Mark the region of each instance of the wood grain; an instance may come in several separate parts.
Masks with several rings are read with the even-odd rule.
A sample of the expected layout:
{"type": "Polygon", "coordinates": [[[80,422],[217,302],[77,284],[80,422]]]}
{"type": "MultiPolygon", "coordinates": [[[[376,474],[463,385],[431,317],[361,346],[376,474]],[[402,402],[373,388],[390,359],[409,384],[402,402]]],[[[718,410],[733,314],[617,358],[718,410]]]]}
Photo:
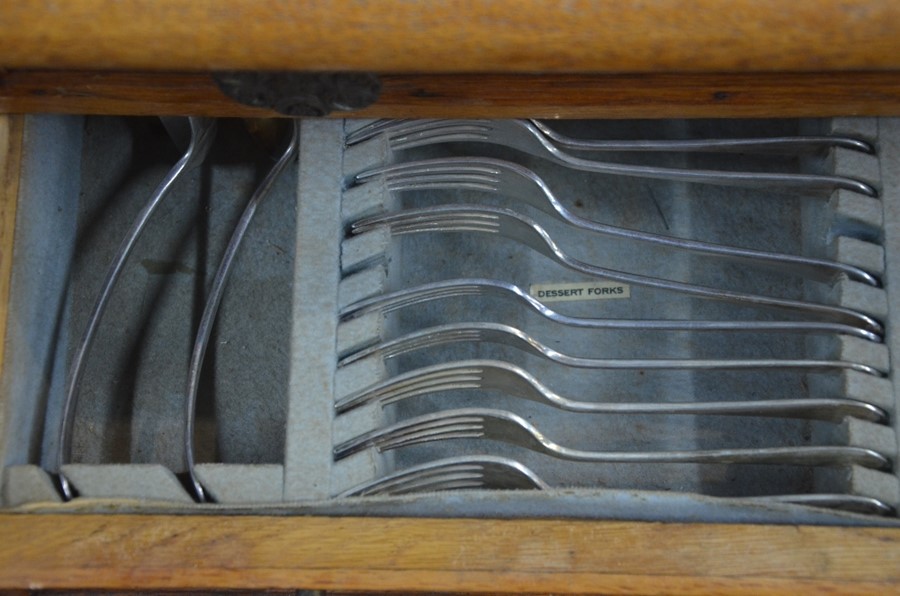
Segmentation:
{"type": "MultiPolygon", "coordinates": [[[[631,118],[748,117],[799,117],[865,115],[900,115],[900,71],[895,72],[718,74],[571,75],[567,74],[537,75],[498,74],[482,75],[383,75],[384,86],[380,102],[364,110],[336,115],[350,117],[424,118],[447,117],[631,118]]],[[[15,113],[35,112],[136,115],[274,116],[273,112],[239,105],[221,93],[208,73],[135,73],[88,71],[13,71],[0,74],[0,112],[15,113]]]]}
{"type": "MultiPolygon", "coordinates": [[[[4,361],[6,329],[8,314],[8,305],[11,273],[12,269],[14,236],[21,158],[21,150],[24,128],[24,118],[20,116],[0,116],[0,372],[4,361]]],[[[3,415],[0,411],[0,429],[4,428],[3,415]]]]}
{"type": "Polygon", "coordinates": [[[0,55],[6,68],[79,68],[206,71],[229,69],[290,70],[370,70],[384,72],[513,72],[816,71],[900,68],[900,3],[892,0],[661,0],[650,2],[622,2],[618,0],[443,0],[427,2],[404,0],[127,0],[78,0],[5,0],[0,15],[0,55]]]}
{"type": "Polygon", "coordinates": [[[900,533],[885,529],[524,520],[520,521],[289,517],[0,514],[0,588],[154,589],[262,589],[305,588],[355,590],[514,592],[693,593],[703,589],[756,594],[815,590],[836,593],[884,592],[900,583],[900,533]]]}

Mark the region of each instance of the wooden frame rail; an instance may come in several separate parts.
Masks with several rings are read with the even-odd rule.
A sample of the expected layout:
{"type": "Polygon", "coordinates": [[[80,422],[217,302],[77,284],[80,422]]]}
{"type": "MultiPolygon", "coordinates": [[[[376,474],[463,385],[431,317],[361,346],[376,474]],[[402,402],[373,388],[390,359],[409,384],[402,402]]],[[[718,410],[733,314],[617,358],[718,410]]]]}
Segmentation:
{"type": "MultiPolygon", "coordinates": [[[[382,74],[383,90],[379,101],[365,110],[333,114],[340,117],[432,118],[436,117],[641,118],[672,118],[821,117],[843,115],[900,115],[900,70],[893,72],[880,72],[719,74],[715,73],[670,74],[662,73],[585,75],[563,74],[382,74]]],[[[40,112],[94,114],[165,115],[188,114],[227,117],[277,117],[273,111],[244,106],[223,95],[209,73],[114,72],[96,71],[39,71],[0,72],[0,112],[15,113],[40,112]]]]}
{"type": "MultiPolygon", "coordinates": [[[[618,0],[522,0],[411,2],[404,0],[272,0],[78,0],[6,0],[0,18],[0,112],[247,116],[273,115],[236,104],[220,93],[209,73],[224,70],[363,70],[381,73],[385,85],[380,102],[353,117],[577,117],[608,118],[900,115],[900,4],[894,0],[668,0],[629,3],[618,0]]],[[[336,590],[691,594],[710,591],[754,594],[811,591],[849,594],[894,592],[900,584],[900,531],[889,529],[531,520],[516,521],[183,515],[179,516],[0,513],[0,590],[60,589],[111,590],[323,589],[336,590]]],[[[3,116],[0,126],[0,321],[5,322],[22,131],[21,118],[3,116]]]]}
{"type": "Polygon", "coordinates": [[[254,0],[82,0],[73,3],[53,0],[5,0],[0,15],[0,66],[7,68],[110,69],[141,71],[294,70],[356,70],[403,73],[513,72],[524,73],[775,72],[900,71],[900,4],[892,0],[657,0],[650,2],[623,2],[619,0],[446,0],[414,3],[408,0],[280,0],[265,2],[254,0]]]}
{"type": "Polygon", "coordinates": [[[137,0],[60,2],[53,0],[5,0],[0,19],[0,111],[123,114],[198,114],[224,116],[274,115],[266,111],[243,107],[223,96],[208,73],[229,70],[320,71],[372,71],[385,79],[382,100],[350,117],[535,117],[548,118],[775,117],[900,114],[900,4],[893,0],[661,0],[623,3],[619,0],[447,0],[414,3],[407,0],[276,0],[137,0]]]}
{"type": "Polygon", "coordinates": [[[0,514],[0,589],[32,588],[121,590],[214,589],[312,589],[382,591],[420,591],[687,594],[713,591],[750,594],[818,592],[833,594],[888,593],[900,583],[900,533],[886,529],[570,521],[296,517],[0,514]]]}

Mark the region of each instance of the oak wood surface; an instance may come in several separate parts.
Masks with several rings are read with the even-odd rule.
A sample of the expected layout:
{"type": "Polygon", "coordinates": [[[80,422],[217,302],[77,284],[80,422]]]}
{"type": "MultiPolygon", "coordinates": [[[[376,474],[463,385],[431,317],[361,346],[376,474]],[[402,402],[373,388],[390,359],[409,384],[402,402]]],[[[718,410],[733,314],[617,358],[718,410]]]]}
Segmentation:
{"type": "Polygon", "coordinates": [[[892,0],[663,0],[644,2],[613,0],[437,0],[427,2],[404,0],[121,0],[78,0],[5,0],[0,15],[0,68],[79,68],[206,71],[229,69],[280,70],[369,70],[387,72],[663,72],[897,70],[900,65],[900,3],[892,0]]]}
{"type": "Polygon", "coordinates": [[[254,589],[307,588],[347,590],[430,590],[486,592],[635,593],[694,593],[705,590],[760,594],[816,590],[831,593],[886,593],[900,582],[900,533],[888,529],[525,520],[520,521],[293,517],[0,514],[0,588],[189,589],[254,589]]]}
{"type": "MultiPolygon", "coordinates": [[[[892,72],[715,74],[547,75],[496,74],[442,75],[384,74],[381,100],[367,109],[334,115],[349,117],[425,118],[444,117],[493,117],[586,118],[795,117],[871,115],[900,115],[900,71],[892,72]]],[[[240,105],[224,95],[208,73],[138,73],[91,71],[11,71],[0,74],[0,112],[14,113],[31,112],[137,115],[275,116],[275,112],[240,105]]]]}
{"type": "MultiPolygon", "coordinates": [[[[198,0],[79,0],[6,0],[0,13],[0,68],[85,69],[93,72],[5,72],[0,83],[0,111],[130,114],[266,115],[226,100],[204,72],[223,69],[372,70],[386,73],[383,100],[357,117],[732,117],[900,114],[900,4],[891,0],[662,0],[651,2],[527,0],[410,2],[402,0],[316,1],[198,0]],[[96,72],[102,69],[157,72],[96,72]]],[[[12,514],[0,514],[0,589],[316,589],[419,591],[626,593],[886,593],[900,586],[900,534],[896,530],[806,527],[606,522],[175,516],[12,514]]],[[[18,166],[15,150],[5,160],[0,148],[3,191],[0,208],[0,335],[5,321],[18,166]]],[[[13,147],[21,134],[21,118],[0,118],[0,147],[13,147]]]]}
{"type": "MultiPolygon", "coordinates": [[[[2,374],[6,343],[6,329],[8,317],[8,309],[10,282],[12,269],[14,238],[24,124],[24,117],[18,116],[0,115],[0,374],[2,374]]],[[[0,434],[6,428],[5,411],[3,402],[4,396],[0,394],[0,434]]]]}

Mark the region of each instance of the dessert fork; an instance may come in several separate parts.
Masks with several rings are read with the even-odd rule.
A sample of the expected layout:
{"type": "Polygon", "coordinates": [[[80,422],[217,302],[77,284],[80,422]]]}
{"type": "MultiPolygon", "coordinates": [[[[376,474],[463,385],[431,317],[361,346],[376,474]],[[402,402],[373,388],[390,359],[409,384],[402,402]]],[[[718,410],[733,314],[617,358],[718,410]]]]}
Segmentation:
{"type": "Polygon", "coordinates": [[[408,162],[369,170],[356,175],[353,182],[360,185],[375,182],[383,183],[387,190],[395,192],[442,189],[466,189],[502,195],[520,200],[562,221],[584,230],[610,236],[635,240],[661,246],[765,266],[821,280],[831,281],[840,274],[876,287],[879,281],[866,271],[854,266],[824,259],[735,247],[644,232],[600,223],[583,218],[566,209],[543,180],[532,170],[511,162],[494,159],[473,157],[461,157],[408,162]]]}
{"type": "MultiPolygon", "coordinates": [[[[578,139],[561,134],[539,120],[519,120],[529,123],[560,147],[578,151],[653,152],[759,152],[782,151],[813,151],[835,147],[850,149],[870,154],[874,153],[874,147],[864,140],[838,135],[813,135],[743,138],[656,140],[594,140],[578,139]]],[[[480,120],[396,119],[381,119],[370,123],[347,134],[345,138],[347,145],[357,144],[381,134],[404,130],[413,131],[419,128],[427,129],[442,122],[448,127],[464,126],[469,125],[476,128],[489,121],[480,120]]]]}
{"type": "Polygon", "coordinates": [[[564,152],[529,121],[515,120],[413,120],[381,125],[374,134],[359,130],[347,136],[345,143],[350,146],[381,137],[393,151],[451,142],[477,142],[494,144],[512,148],[574,169],[604,174],[687,182],[758,188],[778,187],[832,190],[844,189],[872,197],[877,196],[877,191],[870,185],[862,181],[840,176],[812,174],[707,170],[612,163],[583,159],[564,152]]]}
{"type": "Polygon", "coordinates": [[[530,469],[517,461],[509,458],[485,455],[452,457],[420,464],[359,485],[341,493],[339,497],[378,495],[400,495],[410,493],[471,488],[526,489],[549,489],[549,486],[530,469]]]}
{"type": "Polygon", "coordinates": [[[290,161],[296,151],[299,132],[299,119],[292,122],[292,133],[281,155],[249,200],[233,232],[213,280],[209,295],[202,314],[193,348],[189,369],[185,403],[184,434],[184,464],[189,476],[197,501],[202,502],[208,501],[208,496],[195,472],[195,459],[193,442],[197,396],[202,368],[210,336],[236,254],[259,205],[268,194],[278,177],[290,161]]]}
{"type": "MultiPolygon", "coordinates": [[[[432,461],[400,470],[386,476],[368,481],[341,493],[338,497],[383,496],[393,496],[451,490],[482,489],[512,489],[553,490],[542,479],[529,468],[514,459],[485,455],[455,457],[432,461]]],[[[894,509],[876,498],[855,495],[835,494],[789,494],[748,497],[721,498],[740,502],[766,504],[771,503],[782,503],[832,509],[874,515],[891,515],[894,509]]]]}
{"type": "Polygon", "coordinates": [[[452,439],[490,439],[519,446],[560,459],[599,463],[630,463],[634,464],[665,463],[766,464],[808,466],[833,466],[856,465],[877,469],[890,469],[890,460],[879,452],[866,448],[850,446],[811,446],[659,451],[585,451],[562,446],[545,437],[538,429],[519,416],[508,411],[482,408],[463,408],[415,417],[386,427],[365,433],[335,446],[332,452],[336,461],[372,447],[382,452],[414,445],[452,439]]]}
{"type": "Polygon", "coordinates": [[[556,312],[532,296],[521,287],[503,281],[490,279],[462,278],[429,283],[363,299],[344,307],[340,313],[341,320],[349,320],[372,312],[389,313],[400,309],[435,300],[467,296],[480,296],[495,295],[514,299],[549,320],[571,327],[616,330],[649,331],[721,331],[823,333],[845,334],[880,343],[882,337],[870,331],[846,324],[812,321],[683,320],[610,319],[573,317],[556,312]]]}
{"type": "Polygon", "coordinates": [[[881,408],[862,401],[842,398],[808,398],[699,402],[613,403],[578,401],[567,398],[551,390],[524,369],[508,362],[493,360],[467,360],[439,364],[410,371],[379,382],[342,398],[335,403],[336,413],[341,414],[371,402],[379,402],[382,406],[418,396],[458,390],[493,390],[515,397],[549,405],[560,409],[574,412],[604,414],[727,415],[814,419],[838,422],[849,416],[875,422],[884,422],[888,417],[881,408]]]}
{"type": "Polygon", "coordinates": [[[593,265],[576,259],[563,252],[544,229],[534,220],[508,209],[482,206],[445,206],[411,210],[365,218],[353,224],[351,230],[354,235],[378,228],[387,227],[392,235],[422,233],[473,232],[497,235],[516,241],[529,247],[571,270],[598,278],[629,284],[677,292],[695,297],[725,301],[748,306],[767,307],[810,315],[816,314],[834,321],[859,327],[882,336],[882,325],[868,315],[846,308],[809,302],[720,289],[629,273],[593,265]]]}
{"type": "Polygon", "coordinates": [[[581,151],[667,151],[690,152],[797,152],[814,151],[832,148],[843,148],[870,154],[875,154],[874,146],[864,140],[840,135],[804,135],[790,136],[737,138],[623,141],[609,140],[579,139],[563,135],[539,120],[531,119],[527,120],[557,145],[567,149],[581,151]]]}
{"type": "Polygon", "coordinates": [[[600,359],[575,357],[563,354],[543,344],[523,331],[511,326],[493,323],[478,322],[442,325],[412,332],[399,338],[382,342],[346,355],[339,359],[338,366],[342,367],[371,356],[379,356],[386,359],[422,349],[460,342],[485,342],[503,344],[569,367],[609,370],[728,370],[767,369],[821,371],[832,370],[853,370],[876,376],[882,376],[881,372],[871,366],[860,363],[832,360],[781,359],[600,359]]]}
{"type": "MultiPolygon", "coordinates": [[[[74,417],[86,360],[109,299],[130,254],[151,217],[178,179],[185,173],[200,165],[206,158],[212,146],[216,131],[216,120],[192,117],[188,119],[190,127],[190,140],[186,151],[167,174],[138,214],[122,241],[110,266],[70,365],[62,407],[61,420],[57,442],[56,465],[57,472],[70,460],[74,417]]],[[[64,498],[69,501],[75,495],[65,475],[59,474],[60,487],[64,498]]]]}

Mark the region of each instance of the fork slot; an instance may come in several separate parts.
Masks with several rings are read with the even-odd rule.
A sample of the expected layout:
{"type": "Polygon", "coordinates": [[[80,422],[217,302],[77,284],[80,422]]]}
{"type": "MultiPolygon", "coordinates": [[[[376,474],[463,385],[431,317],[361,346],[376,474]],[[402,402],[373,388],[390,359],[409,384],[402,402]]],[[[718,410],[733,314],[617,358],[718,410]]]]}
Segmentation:
{"type": "MultiPolygon", "coordinates": [[[[533,315],[525,315],[519,310],[527,310],[506,300],[494,298],[490,292],[477,292],[461,289],[457,292],[436,286],[423,295],[434,300],[420,300],[418,296],[399,300],[385,309],[384,315],[397,324],[397,332],[420,330],[434,324],[439,324],[444,316],[452,315],[460,320],[499,320],[534,331],[545,330],[547,338],[559,338],[558,348],[580,344],[571,341],[574,331],[564,330],[552,322],[536,323],[533,315]]],[[[427,276],[427,255],[437,255],[441,266],[446,273],[442,278],[447,280],[455,272],[463,273],[460,278],[472,278],[472,270],[465,268],[463,264],[471,266],[474,258],[486,244],[460,235],[448,241],[438,240],[429,232],[421,239],[406,235],[393,241],[404,256],[404,266],[387,269],[389,289],[407,288],[419,282],[437,282],[436,276],[427,276]],[[417,261],[411,261],[413,254],[417,261]]],[[[724,332],[694,337],[691,332],[648,332],[655,340],[649,340],[657,351],[677,354],[681,351],[686,355],[693,355],[698,347],[710,345],[726,347],[722,353],[746,355],[750,353],[774,354],[792,352],[809,355],[806,339],[802,335],[795,337],[752,332],[738,341],[724,332]]],[[[879,384],[880,379],[872,378],[872,384],[860,374],[851,371],[832,374],[799,375],[794,373],[771,375],[771,383],[743,382],[759,376],[748,373],[713,373],[708,380],[709,386],[722,385],[722,379],[732,378],[724,386],[747,386],[747,393],[759,395],[763,387],[782,386],[771,395],[789,396],[788,388],[799,388],[808,375],[810,382],[822,380],[830,389],[827,397],[844,396],[843,391],[853,391],[852,395],[866,402],[863,394],[879,384]]],[[[394,392],[387,394],[386,399],[392,401],[397,414],[401,419],[428,411],[421,406],[412,406],[419,398],[429,401],[428,394],[438,390],[447,394],[449,399],[438,406],[431,400],[431,407],[448,407],[459,402],[460,396],[471,389],[472,379],[467,373],[458,376],[427,379],[420,384],[399,383],[394,392]],[[403,399],[398,402],[393,401],[407,396],[416,396],[416,400],[403,399]]],[[[575,383],[581,374],[555,375],[563,387],[572,384],[576,396],[581,393],[579,389],[594,383],[600,386],[623,386],[624,394],[653,395],[651,387],[668,388],[663,390],[667,394],[672,391],[682,391],[691,396],[700,374],[660,373],[656,383],[635,379],[638,384],[609,379],[597,382],[596,375],[590,375],[575,383]]],[[[763,192],[754,190],[741,190],[736,193],[739,198],[726,206],[735,212],[735,217],[724,219],[738,222],[745,218],[744,213],[766,213],[761,222],[768,222],[772,230],[778,230],[781,221],[796,221],[797,203],[781,192],[775,201],[763,192]]],[[[652,182],[648,184],[657,198],[664,195],[673,197],[660,204],[665,211],[666,225],[670,226],[666,233],[674,235],[690,235],[696,228],[698,216],[695,209],[672,210],[674,205],[689,203],[697,186],[685,184],[652,182]]],[[[633,193],[628,189],[638,186],[626,181],[614,181],[603,175],[575,174],[517,155],[515,159],[549,176],[554,190],[558,184],[561,189],[574,188],[592,183],[601,188],[605,185],[612,190],[603,194],[613,196],[615,200],[633,193]]],[[[400,195],[403,206],[421,205],[433,215],[432,206],[438,203],[432,198],[434,189],[445,183],[448,171],[439,167],[423,174],[419,181],[424,188],[407,191],[403,182],[395,183],[386,177],[387,190],[408,192],[414,195],[408,202],[400,195]]],[[[533,265],[534,259],[523,259],[513,250],[492,250],[490,258],[497,263],[500,280],[511,273],[514,280],[543,281],[547,279],[534,278],[536,270],[538,276],[547,276],[533,265]],[[525,276],[515,277],[520,267],[525,276]],[[512,265],[503,268],[508,261],[512,265]]],[[[683,482],[694,474],[698,487],[721,491],[723,485],[715,481],[716,469],[728,474],[729,466],[707,465],[704,470],[687,471],[694,466],[686,465],[681,473],[674,473],[665,465],[649,466],[653,471],[660,470],[663,484],[683,482]]],[[[460,202],[479,202],[477,193],[495,187],[490,171],[473,170],[461,177],[460,190],[454,193],[460,202]]],[[[819,353],[851,355],[870,365],[885,368],[884,354],[877,350],[860,352],[850,348],[854,342],[839,342],[826,331],[820,341],[822,346],[830,346],[828,350],[819,353]]],[[[881,269],[871,245],[850,246],[845,242],[830,256],[857,266],[870,267],[878,273],[881,269]]],[[[629,303],[559,303],[560,312],[581,314],[587,312],[608,314],[612,318],[627,312],[636,306],[634,299],[629,303]]],[[[796,492],[814,475],[811,470],[792,486],[788,475],[794,472],[776,470],[774,466],[761,475],[755,470],[756,466],[743,466],[742,469],[753,468],[752,473],[758,479],[780,479],[771,483],[771,489],[787,493],[796,492]]],[[[714,318],[709,315],[720,314],[719,319],[737,318],[739,311],[724,304],[707,305],[691,302],[687,317],[682,310],[680,318],[714,318]]],[[[773,436],[779,437],[802,436],[808,424],[804,422],[773,419],[770,424],[778,428],[773,436]]],[[[408,456],[398,452],[397,466],[402,466],[404,462],[420,462],[429,457],[435,457],[442,451],[434,445],[419,445],[409,449],[421,454],[408,456]]],[[[391,359],[393,375],[402,374],[430,361],[422,357],[407,355],[403,361],[391,359]]],[[[797,299],[806,299],[805,283],[779,287],[768,280],[776,278],[762,276],[779,294],[797,299]]],[[[850,305],[850,301],[839,294],[849,288],[858,295],[859,290],[846,282],[839,282],[834,294],[823,294],[823,303],[850,305]]],[[[413,220],[400,226],[400,231],[406,233],[425,228],[431,230],[447,223],[448,219],[438,217],[427,223],[413,220]]],[[[806,248],[796,243],[804,236],[784,226],[782,237],[785,248],[801,254],[806,248]]],[[[695,259],[673,259],[666,269],[674,272],[680,269],[689,277],[696,275],[695,259]]],[[[604,332],[602,344],[616,345],[625,350],[634,348],[635,343],[627,340],[623,345],[624,331],[607,336],[604,332]]],[[[413,160],[425,156],[431,158],[443,154],[432,147],[412,150],[403,153],[402,160],[413,160]]],[[[348,320],[370,308],[378,309],[376,296],[367,304],[353,305],[345,309],[343,314],[348,320]]],[[[490,230],[483,218],[472,218],[456,224],[461,229],[490,230]]],[[[655,318],[661,318],[659,313],[671,308],[674,301],[653,301],[646,312],[655,318]]],[[[748,287],[757,283],[755,273],[744,278],[728,279],[728,283],[738,283],[748,287]]],[[[483,151],[478,146],[478,152],[502,159],[510,155],[498,147],[483,151]]],[[[852,306],[862,305],[863,312],[882,311],[870,300],[852,302],[852,306]]],[[[833,212],[833,207],[820,201],[806,201],[810,208],[826,212],[833,212]]],[[[551,233],[564,239],[568,234],[544,217],[540,223],[554,229],[551,233]]],[[[531,359],[513,360],[519,363],[526,363],[531,373],[545,371],[549,368],[542,365],[533,370],[535,365],[531,359]]],[[[714,196],[719,196],[718,211],[724,211],[721,195],[732,192],[712,189],[708,191],[711,202],[714,196]]],[[[687,427],[706,424],[702,416],[680,431],[676,425],[668,430],[673,433],[690,432],[687,427]]],[[[553,420],[537,410],[524,408],[536,421],[553,420]]],[[[680,157],[668,157],[670,165],[686,165],[691,161],[680,157]]],[[[586,473],[594,478],[603,477],[591,465],[583,464],[586,473]]],[[[839,190],[835,195],[868,201],[875,201],[839,190]]],[[[652,202],[643,206],[642,218],[653,214],[652,202]]],[[[620,251],[615,257],[626,262],[636,256],[620,251]]],[[[447,149],[456,155],[465,150],[459,145],[447,149]]],[[[589,250],[603,250],[607,245],[597,242],[589,250]]],[[[774,317],[767,313],[761,313],[763,321],[772,321],[774,317]]],[[[483,343],[471,348],[482,354],[485,348],[483,343]]],[[[742,423],[736,421],[726,428],[739,429],[742,423]]],[[[639,212],[625,209],[619,212],[632,216],[639,212]]],[[[591,217],[589,210],[579,206],[585,217],[591,217]]],[[[447,353],[447,359],[460,352],[454,349],[447,353]]],[[[396,166],[401,171],[408,170],[401,161],[396,166]]],[[[555,421],[551,428],[562,429],[563,425],[555,421]]],[[[594,217],[605,221],[616,221],[616,218],[594,217]]],[[[647,425],[646,421],[640,418],[635,424],[647,425]]],[[[753,240],[752,232],[747,231],[744,236],[753,240]]],[[[886,396],[881,400],[882,405],[891,400],[886,396]]],[[[765,237],[778,238],[774,231],[765,237]]],[[[766,158],[759,163],[776,163],[766,158]]],[[[428,132],[414,138],[423,139],[428,132]]],[[[750,427],[761,430],[765,425],[750,427]]],[[[729,273],[738,268],[725,268],[729,273]]],[[[715,417],[716,424],[720,424],[720,417],[715,417]]],[[[423,347],[431,340],[423,340],[423,347]]],[[[710,353],[718,353],[711,346],[710,353]]],[[[571,470],[582,468],[574,465],[571,470]]],[[[578,193],[566,193],[578,197],[578,193]]],[[[527,288],[528,283],[519,283],[527,288]]],[[[579,432],[571,428],[570,433],[579,432]]],[[[653,431],[647,431],[646,438],[653,431]]],[[[624,375],[623,380],[632,376],[624,375]]],[[[715,440],[710,436],[705,440],[715,440]]],[[[353,395],[346,396],[353,400],[353,395]]]]}

